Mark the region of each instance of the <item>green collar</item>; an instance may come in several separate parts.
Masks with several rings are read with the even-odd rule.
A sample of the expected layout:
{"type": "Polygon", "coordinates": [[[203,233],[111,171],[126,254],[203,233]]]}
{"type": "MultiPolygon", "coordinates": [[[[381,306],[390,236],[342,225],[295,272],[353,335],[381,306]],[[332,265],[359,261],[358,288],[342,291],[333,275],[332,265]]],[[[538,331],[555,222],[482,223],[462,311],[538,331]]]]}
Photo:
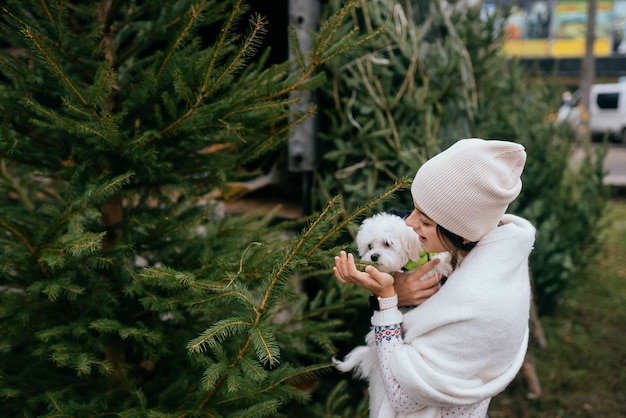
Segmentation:
{"type": "Polygon", "coordinates": [[[409,271],[414,270],[428,262],[436,253],[429,253],[423,252],[420,257],[419,260],[409,260],[405,266],[404,265],[404,270],[405,270],[409,271]]]}

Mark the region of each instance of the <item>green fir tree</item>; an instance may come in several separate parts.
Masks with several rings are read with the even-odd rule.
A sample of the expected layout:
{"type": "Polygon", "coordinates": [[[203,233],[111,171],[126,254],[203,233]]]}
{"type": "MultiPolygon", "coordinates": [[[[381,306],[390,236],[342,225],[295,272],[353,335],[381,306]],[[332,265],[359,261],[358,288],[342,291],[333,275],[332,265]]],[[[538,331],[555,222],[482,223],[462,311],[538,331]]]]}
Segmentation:
{"type": "MultiPolygon", "coordinates": [[[[258,417],[287,415],[292,403],[306,402],[311,396],[305,385],[333,367],[330,361],[338,342],[350,336],[340,318],[350,314],[363,295],[354,289],[337,289],[329,277],[334,242],[347,223],[339,219],[336,199],[304,223],[276,223],[273,212],[234,216],[224,212],[224,200],[239,194],[236,185],[266,172],[265,158],[284,147],[291,128],[316,111],[313,106],[299,115],[289,111],[290,92],[320,87],[326,78],[319,69],[326,62],[367,42],[373,35],[361,35],[343,24],[356,5],[351,2],[321,23],[312,51],[303,54],[293,29],[273,24],[241,0],[109,1],[40,1],[6,0],[0,7],[0,33],[5,45],[0,56],[0,318],[0,416],[138,416],[258,417]],[[296,59],[272,64],[263,42],[269,30],[285,32],[296,59]],[[326,291],[302,292],[302,282],[316,274],[327,277],[326,291]]],[[[337,391],[328,401],[350,415],[337,391]]]]}

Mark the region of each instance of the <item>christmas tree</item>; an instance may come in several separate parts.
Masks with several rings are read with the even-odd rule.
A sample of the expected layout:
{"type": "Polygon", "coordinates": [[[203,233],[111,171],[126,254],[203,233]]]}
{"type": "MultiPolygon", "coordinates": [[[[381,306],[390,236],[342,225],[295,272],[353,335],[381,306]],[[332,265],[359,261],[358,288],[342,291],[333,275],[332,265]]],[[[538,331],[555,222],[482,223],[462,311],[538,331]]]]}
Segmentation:
{"type": "Polygon", "coordinates": [[[0,138],[0,282],[1,330],[0,391],[2,416],[274,416],[291,403],[309,399],[305,383],[330,368],[336,342],[348,335],[338,316],[351,310],[358,291],[334,288],[331,281],[326,292],[302,293],[300,284],[308,276],[329,275],[333,241],[347,223],[338,221],[335,201],[303,224],[277,223],[273,212],[232,216],[224,212],[224,201],[240,194],[247,181],[266,173],[266,157],[282,147],[291,129],[315,111],[314,106],[295,114],[290,110],[291,92],[316,88],[326,80],[319,69],[325,62],[365,43],[372,35],[360,35],[342,24],[354,7],[353,1],[321,23],[310,52],[301,51],[294,30],[272,25],[263,15],[252,13],[244,1],[8,1],[1,6],[0,104],[2,123],[0,138]],[[294,60],[269,63],[270,50],[263,42],[269,30],[284,31],[293,51],[294,60]]]}

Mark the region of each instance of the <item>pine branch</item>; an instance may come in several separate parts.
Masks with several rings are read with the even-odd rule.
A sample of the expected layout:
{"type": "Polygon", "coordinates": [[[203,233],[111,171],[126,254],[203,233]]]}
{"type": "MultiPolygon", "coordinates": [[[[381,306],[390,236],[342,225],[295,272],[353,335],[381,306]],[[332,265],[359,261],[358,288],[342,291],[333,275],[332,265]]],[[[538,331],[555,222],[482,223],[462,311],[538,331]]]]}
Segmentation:
{"type": "Polygon", "coordinates": [[[255,349],[257,359],[263,364],[269,365],[270,367],[274,367],[280,360],[280,352],[278,343],[275,337],[270,330],[260,324],[259,325],[250,329],[250,334],[252,338],[252,345],[255,349]]]}
{"type": "MultiPolygon", "coordinates": [[[[192,5],[190,12],[190,16],[184,27],[179,33],[175,40],[171,43],[159,69],[157,70],[155,78],[157,82],[162,76],[166,68],[174,55],[179,49],[186,38],[197,21],[202,15],[206,1],[207,0],[203,0],[197,5],[192,5]]],[[[206,79],[204,85],[206,87],[206,79]]]]}
{"type": "MultiPolygon", "coordinates": [[[[267,304],[277,284],[282,278],[305,243],[309,235],[324,217],[324,212],[306,230],[285,257],[266,286],[258,306],[255,310],[256,316],[253,322],[235,317],[219,321],[188,344],[188,349],[193,352],[204,350],[207,345],[212,346],[223,339],[236,333],[241,333],[250,326],[250,333],[245,342],[240,349],[238,354],[228,366],[231,370],[245,358],[245,354],[251,345],[255,347],[260,360],[266,359],[270,364],[274,364],[277,360],[274,353],[278,353],[278,348],[273,341],[273,337],[262,331],[261,324],[263,314],[268,308],[267,304]]],[[[205,405],[222,383],[226,381],[228,375],[224,374],[218,378],[216,373],[223,369],[214,368],[211,372],[209,381],[213,386],[201,404],[205,405]]]]}
{"type": "Polygon", "coordinates": [[[142,273],[138,274],[138,277],[145,279],[157,279],[169,285],[166,287],[172,287],[171,283],[175,283],[181,287],[188,287],[196,284],[196,275],[190,272],[185,272],[166,267],[153,268],[147,267],[142,270],[142,273]]]}
{"type": "Polygon", "coordinates": [[[241,103],[249,103],[248,100],[253,99],[254,100],[253,105],[245,107],[239,108],[235,108],[230,112],[225,114],[221,119],[225,121],[235,116],[247,113],[266,110],[282,110],[299,100],[296,98],[291,98],[283,99],[275,101],[263,101],[259,98],[255,98],[247,96],[247,97],[242,98],[241,103]]]}
{"type": "Polygon", "coordinates": [[[333,41],[339,38],[343,40],[350,39],[359,31],[359,27],[355,27],[348,36],[342,37],[336,36],[337,32],[341,29],[342,25],[353,10],[357,4],[355,0],[350,0],[342,8],[337,11],[320,26],[318,38],[315,43],[313,48],[314,56],[317,56],[329,50],[333,46],[333,41]]]}
{"type": "MultiPolygon", "coordinates": [[[[66,223],[72,219],[77,219],[80,214],[88,210],[91,205],[97,204],[103,202],[102,210],[105,226],[113,226],[118,224],[121,219],[121,199],[117,198],[111,199],[122,187],[128,183],[134,173],[130,172],[111,179],[107,182],[97,187],[93,190],[88,190],[81,196],[74,201],[71,205],[66,208],[62,216],[58,217],[49,227],[45,232],[43,236],[44,242],[52,239],[56,234],[66,223]]],[[[105,234],[99,234],[102,238],[105,234]]],[[[107,237],[111,239],[116,237],[107,237]]]]}
{"type": "MultiPolygon", "coordinates": [[[[341,38],[341,42],[336,42],[336,36],[347,13],[338,13],[321,27],[319,33],[319,42],[314,43],[313,54],[314,58],[314,62],[325,63],[349,52],[363,47],[384,33],[384,29],[380,28],[373,32],[368,32],[363,35],[357,37],[359,27],[353,29],[345,36],[341,38]]],[[[345,8],[346,12],[350,6],[355,4],[355,0],[351,0],[345,8]]]]}
{"type": "Polygon", "coordinates": [[[99,69],[98,73],[95,78],[95,85],[89,90],[92,90],[92,97],[89,103],[89,108],[96,108],[99,101],[103,99],[107,100],[107,96],[102,96],[106,93],[110,93],[110,89],[114,82],[116,82],[115,78],[116,74],[112,67],[108,65],[104,65],[99,69]]]}
{"type": "Polygon", "coordinates": [[[27,105],[29,105],[42,114],[48,117],[52,121],[64,127],[69,131],[71,131],[72,126],[70,123],[55,112],[42,106],[29,98],[25,98],[24,101],[27,105]]]}
{"type": "Polygon", "coordinates": [[[467,100],[468,106],[466,112],[472,128],[472,132],[475,132],[476,126],[475,117],[474,115],[478,106],[477,88],[474,76],[474,70],[471,57],[463,41],[452,23],[448,14],[443,8],[444,7],[442,3],[438,2],[439,13],[443,20],[449,32],[456,50],[458,50],[462,57],[462,66],[460,72],[466,88],[462,90],[467,100]],[[470,95],[468,98],[468,91],[470,95]]]}
{"type": "MultiPolygon", "coordinates": [[[[255,323],[247,319],[236,317],[216,321],[213,325],[203,332],[196,338],[192,340],[187,344],[187,348],[190,354],[197,352],[205,352],[208,347],[218,344],[233,335],[242,333],[250,327],[254,326],[255,323]]],[[[248,347],[253,339],[249,337],[244,347],[248,347]]],[[[235,366],[237,363],[232,363],[231,367],[235,366]]],[[[241,361],[241,358],[236,359],[241,361]]],[[[240,354],[240,357],[244,354],[240,354]]]]}
{"type": "Polygon", "coordinates": [[[77,87],[72,81],[72,78],[65,72],[54,58],[45,42],[43,37],[36,36],[36,32],[31,28],[27,27],[23,31],[24,36],[28,39],[46,62],[60,78],[84,107],[90,110],[93,117],[99,120],[99,115],[93,107],[90,107],[88,102],[77,87]]]}
{"type": "Polygon", "coordinates": [[[163,135],[169,133],[175,129],[194,114],[197,109],[212,95],[215,89],[219,86],[246,62],[246,57],[255,51],[258,42],[257,38],[265,33],[264,28],[266,22],[259,16],[257,16],[252,29],[245,42],[238,50],[237,54],[231,58],[230,63],[210,85],[211,75],[215,67],[218,55],[222,50],[226,37],[230,35],[230,31],[239,13],[242,0],[239,0],[230,15],[230,19],[222,30],[222,35],[214,49],[213,55],[205,74],[204,81],[199,96],[194,104],[190,106],[186,113],[181,116],[164,128],[160,130],[159,135],[163,135]]]}
{"type": "Polygon", "coordinates": [[[285,134],[289,133],[294,127],[302,123],[307,118],[314,114],[316,109],[315,105],[311,105],[306,112],[298,116],[274,132],[268,137],[266,142],[260,143],[250,149],[243,152],[242,155],[245,156],[242,161],[245,164],[254,160],[267,153],[270,149],[274,149],[279,144],[289,139],[285,134]]]}
{"type": "Polygon", "coordinates": [[[47,18],[49,24],[53,25],[55,24],[55,20],[46,1],[43,1],[39,2],[40,5],[44,11],[47,18]]]}
{"type": "MultiPolygon", "coordinates": [[[[333,369],[336,365],[333,363],[323,363],[305,367],[295,368],[287,366],[277,369],[275,375],[280,376],[280,377],[272,379],[265,384],[257,386],[256,391],[257,393],[262,394],[271,393],[287,385],[294,386],[302,382],[318,376],[323,372],[333,369]]],[[[245,394],[240,394],[228,398],[217,403],[215,405],[232,404],[236,404],[245,399],[249,395],[245,394]]]]}
{"type": "MultiPolygon", "coordinates": [[[[392,148],[399,149],[401,148],[400,135],[398,131],[395,120],[391,107],[387,99],[385,90],[380,82],[381,81],[374,77],[373,81],[375,85],[377,93],[377,97],[379,97],[381,102],[379,106],[385,115],[387,124],[391,130],[394,142],[389,144],[392,148]]],[[[369,68],[369,73],[372,73],[371,62],[369,59],[366,63],[369,68]]]]}
{"type": "Polygon", "coordinates": [[[11,234],[15,236],[24,246],[30,254],[35,254],[35,249],[30,243],[28,239],[16,228],[11,225],[6,221],[0,218],[0,227],[6,230],[11,234]]]}
{"type": "Polygon", "coordinates": [[[225,79],[237,71],[241,69],[243,65],[247,62],[247,58],[256,51],[259,45],[259,38],[264,36],[266,33],[265,25],[266,27],[267,23],[261,16],[257,15],[252,19],[252,29],[250,33],[246,38],[242,46],[238,48],[238,51],[236,55],[232,57],[229,64],[215,80],[210,87],[208,84],[209,82],[208,73],[205,77],[205,82],[202,87],[203,97],[206,98],[212,94],[213,90],[220,86],[225,79]]]}
{"type": "Polygon", "coordinates": [[[20,200],[23,202],[27,210],[31,211],[35,209],[35,206],[31,199],[28,197],[27,190],[20,186],[15,176],[9,173],[6,163],[6,159],[0,159],[0,172],[4,181],[8,186],[9,189],[14,191],[18,195],[20,200]]]}
{"type": "Polygon", "coordinates": [[[252,418],[263,417],[267,416],[276,412],[281,403],[276,399],[272,399],[267,401],[261,402],[247,408],[241,411],[242,417],[248,417],[252,418]]]}
{"type": "Polygon", "coordinates": [[[299,37],[294,26],[290,25],[288,28],[288,32],[290,41],[292,48],[294,58],[302,73],[306,72],[308,65],[305,60],[305,56],[302,52],[302,50],[299,37]]]}
{"type": "Polygon", "coordinates": [[[219,56],[223,49],[227,38],[230,34],[231,30],[235,23],[240,13],[242,5],[242,0],[238,0],[235,4],[228,18],[225,22],[220,32],[221,34],[214,47],[210,62],[205,73],[204,81],[202,85],[202,91],[206,92],[208,88],[210,79],[217,63],[219,56]]]}
{"type": "MultiPolygon", "coordinates": [[[[396,192],[401,189],[404,189],[410,183],[410,179],[399,179],[393,186],[370,201],[365,205],[355,211],[350,215],[344,218],[344,220],[339,223],[327,234],[317,241],[317,242],[307,253],[307,259],[316,251],[329,239],[337,235],[337,231],[338,231],[344,228],[356,219],[382,202],[386,200],[396,192]]],[[[320,218],[337,202],[335,201],[330,201],[324,211],[320,218]]]]}

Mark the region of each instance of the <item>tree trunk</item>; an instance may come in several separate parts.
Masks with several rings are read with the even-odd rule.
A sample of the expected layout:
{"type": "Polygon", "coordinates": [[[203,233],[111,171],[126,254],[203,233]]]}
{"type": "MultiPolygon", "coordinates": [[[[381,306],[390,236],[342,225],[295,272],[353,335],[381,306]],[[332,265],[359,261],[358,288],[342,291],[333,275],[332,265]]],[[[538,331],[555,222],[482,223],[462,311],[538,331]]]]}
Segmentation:
{"type": "MultiPolygon", "coordinates": [[[[589,112],[590,100],[590,90],[595,78],[595,61],[594,50],[595,32],[596,10],[596,0],[588,0],[588,10],[587,27],[585,47],[585,55],[582,63],[581,82],[580,86],[582,97],[582,103],[586,111],[589,112]]],[[[583,118],[584,131],[588,133],[588,128],[589,118],[583,118]]]]}

